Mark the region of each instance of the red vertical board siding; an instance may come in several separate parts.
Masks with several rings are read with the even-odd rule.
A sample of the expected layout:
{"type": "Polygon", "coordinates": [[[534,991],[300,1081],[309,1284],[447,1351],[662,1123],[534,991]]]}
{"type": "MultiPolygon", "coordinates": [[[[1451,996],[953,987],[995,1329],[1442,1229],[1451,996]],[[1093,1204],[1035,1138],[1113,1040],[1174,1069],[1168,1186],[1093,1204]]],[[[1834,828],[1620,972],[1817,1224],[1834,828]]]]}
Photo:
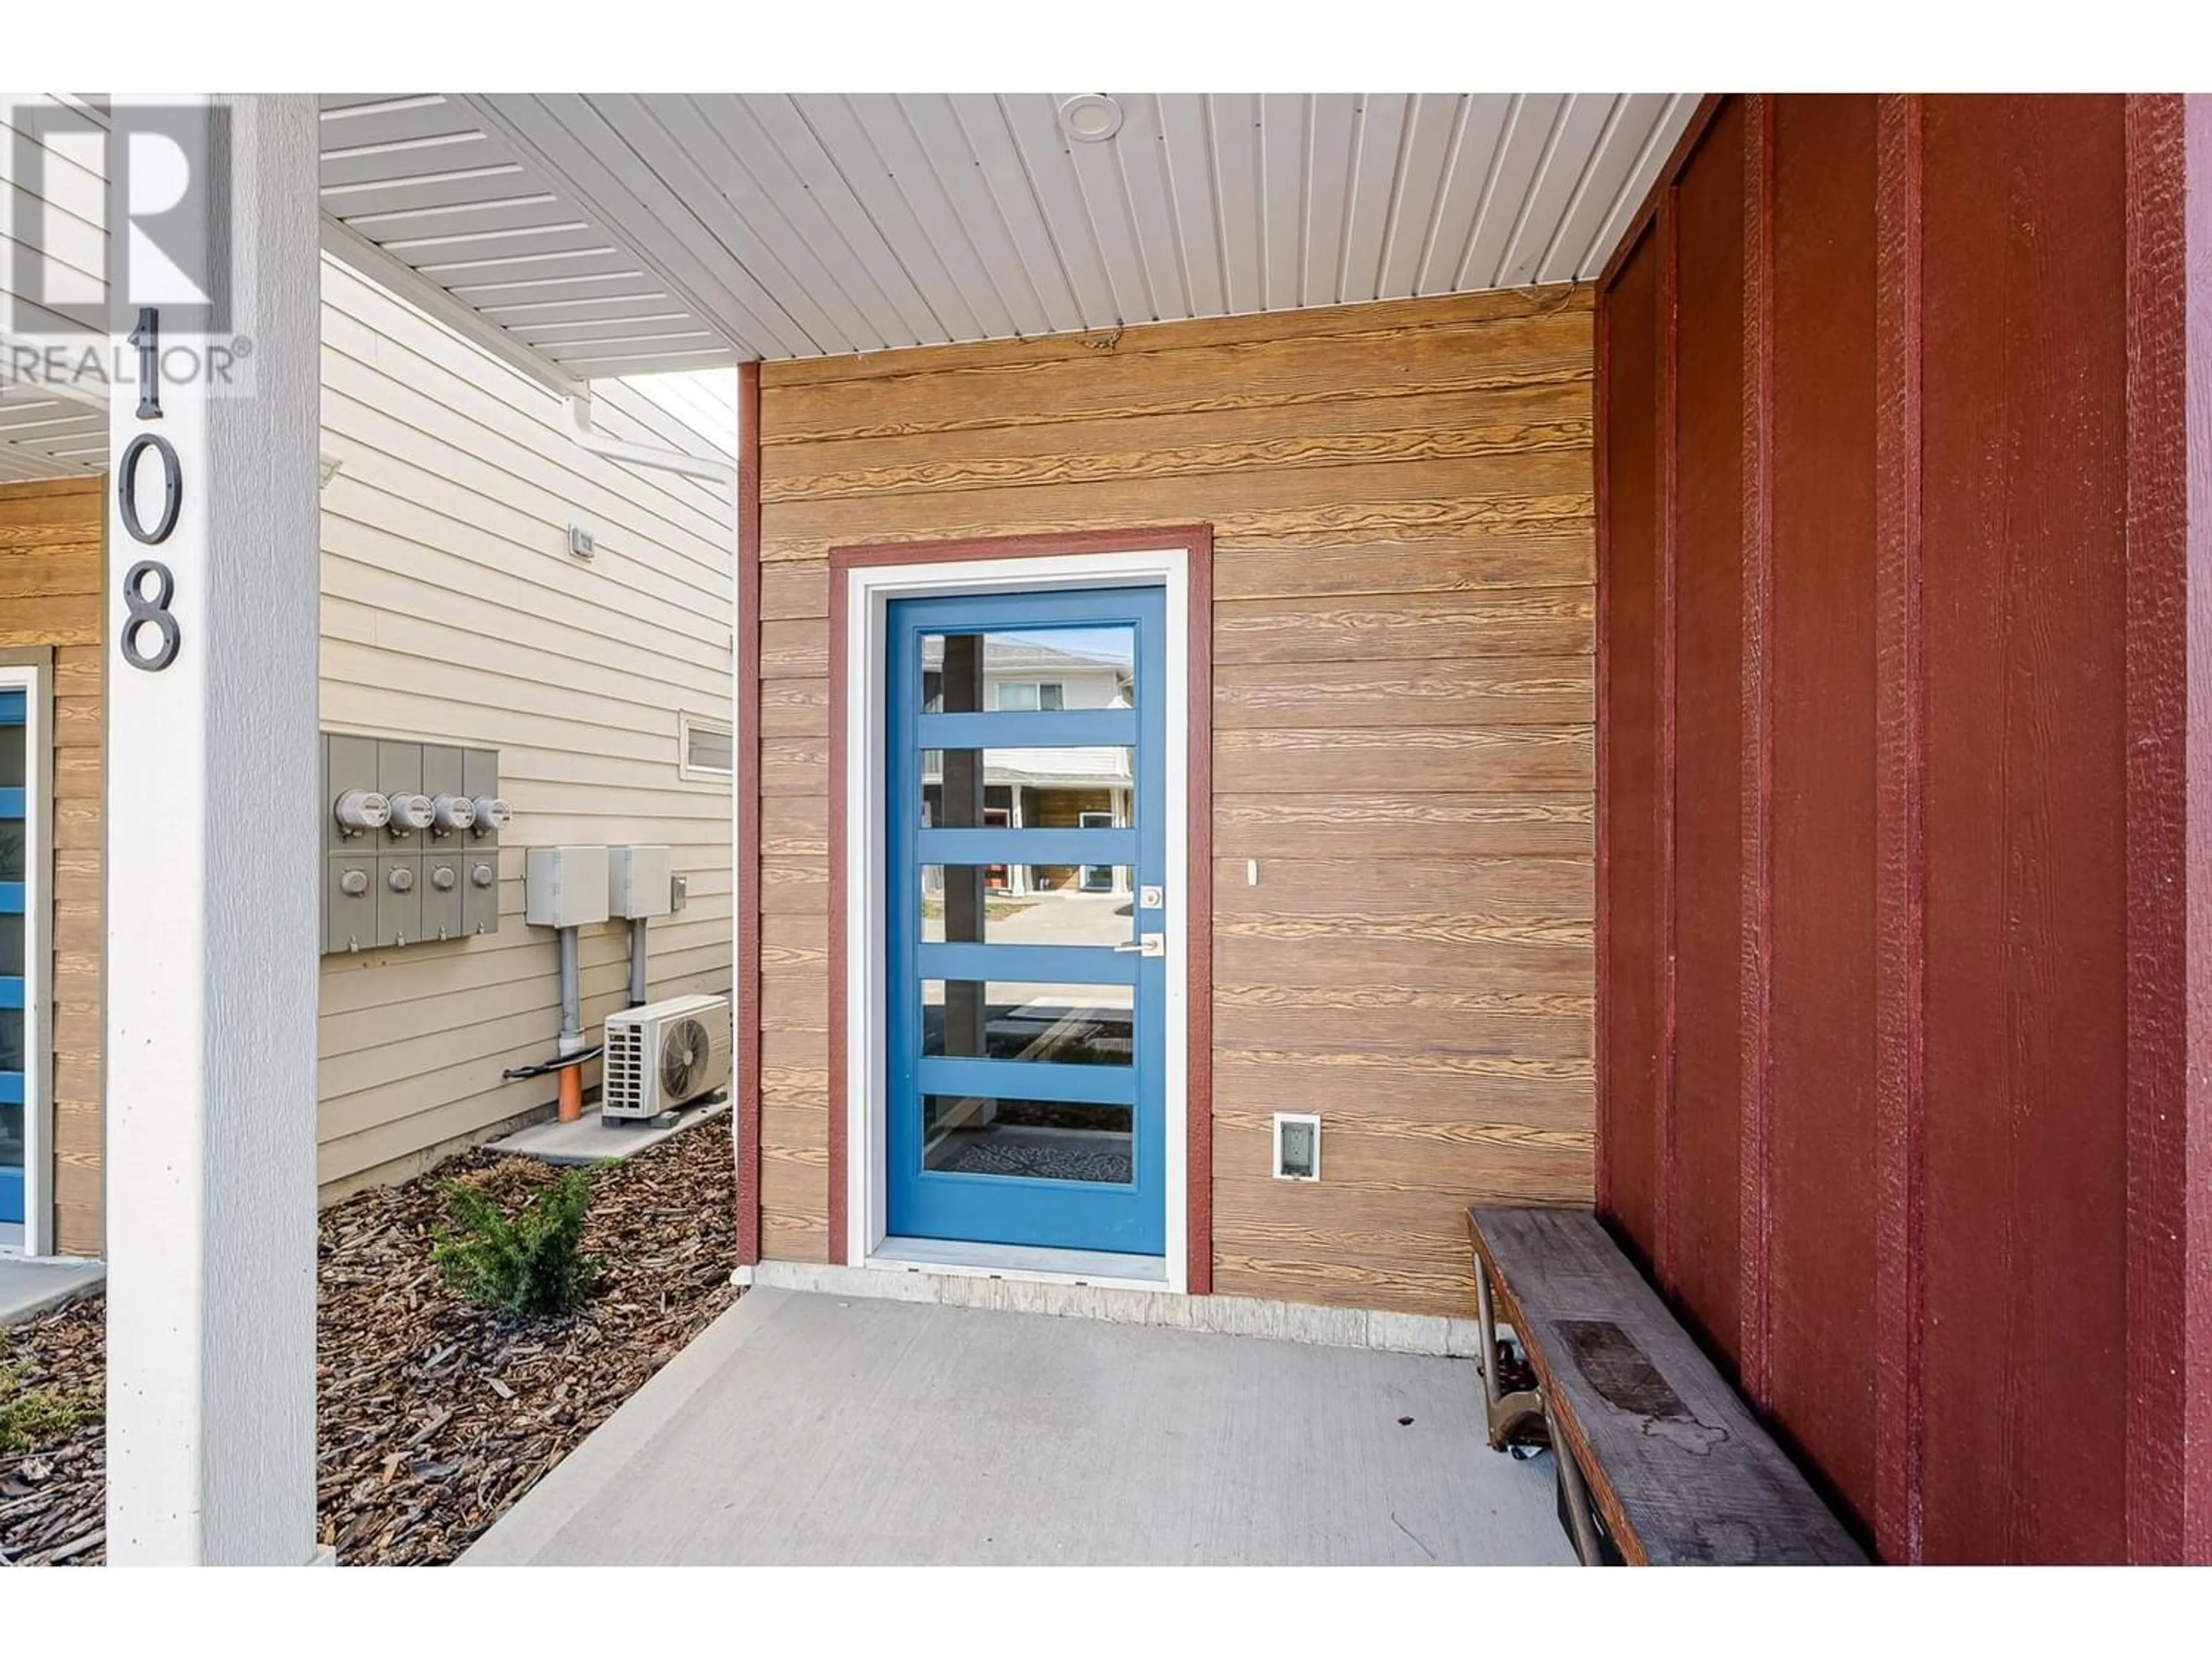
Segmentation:
{"type": "Polygon", "coordinates": [[[1659,921],[1658,861],[1658,256],[1656,234],[1647,230],[1601,300],[1609,377],[1601,441],[1608,458],[1601,579],[1605,592],[1604,721],[1608,735],[1600,765],[1599,786],[1607,830],[1605,938],[1607,1023],[1601,1038],[1600,1085],[1608,1131],[1602,1152],[1611,1218],[1631,1248],[1649,1261],[1656,1229],[1657,1183],[1656,1072],[1658,1036],[1659,921]]]}
{"type": "Polygon", "coordinates": [[[1923,129],[1923,586],[1927,684],[1924,1395],[1927,1552],[1937,1560],[2121,1559],[2125,1413],[2086,1411],[2053,1376],[2124,1376],[2126,978],[2124,152],[2118,99],[1929,99],[1923,129]]]}
{"type": "Polygon", "coordinates": [[[2165,1115],[2172,1121],[2166,1133],[2180,1164],[2179,1206],[2166,1247],[2178,1256],[2174,1308],[2152,1313],[2180,1326],[2177,1351],[2185,1397],[2172,1433],[2179,1470],[2178,1532],[2183,1559],[2212,1564],[2212,95],[2192,94],[2182,100],[2185,191],[2184,286],[2178,331],[2185,356],[2183,477],[2161,481],[2180,495],[2187,525],[2179,549],[2188,596],[2184,613],[2187,737],[2176,757],[2187,779],[2183,801],[2189,923],[2182,964],[2186,1027],[2185,1091],[2165,1115]]]}
{"type": "Polygon", "coordinates": [[[1835,1499],[1893,1559],[2080,1561],[2212,1558],[2212,105],[2178,99],[1789,97],[1723,100],[1656,185],[1639,240],[1606,275],[1601,379],[1601,1188],[1607,1213],[1835,1499]]]}
{"type": "MultiPolygon", "coordinates": [[[[2127,230],[2128,424],[2128,621],[2130,1072],[2128,1080],[2128,1395],[2131,1417],[2179,1419],[2186,1414],[2186,1320],[2160,1320],[2160,1312],[2187,1301],[2185,1239],[2161,1220],[2183,1205],[2188,1171],[2185,1117],[2171,1108],[2186,1095],[2189,976],[2170,969],[2184,959],[2191,927],[2188,875],[2187,769],[2169,763],[2188,742],[2187,499],[2174,484],[2186,471],[2186,339],[2161,326],[2161,314],[2184,301],[2186,279],[2186,169],[2182,99],[2170,95],[2130,99],[2125,134],[2130,199],[2127,230]]],[[[2130,1424],[2126,1476],[2129,1553],[2137,1561],[2172,1562],[2179,1557],[2183,1467],[2171,1443],[2130,1424]]]]}
{"type": "Polygon", "coordinates": [[[1737,1333],[1742,892],[1743,324],[1745,102],[1735,100],[1718,112],[1684,172],[1672,211],[1678,263],[1675,308],[1674,774],[1674,966],[1671,1203],[1674,1213],[1667,1286],[1689,1322],[1725,1354],[1737,1333]]]}
{"type": "Polygon", "coordinates": [[[1877,100],[1875,307],[1876,408],[1875,512],[1877,848],[1875,892],[1875,979],[1874,1343],[1886,1363],[1876,1368],[1874,1521],[1876,1540],[1887,1559],[1923,1559],[1922,1286],[1923,1275],[1925,864],[1924,857],[1925,720],[1922,458],[1922,99],[1892,94],[1877,100]]]}
{"type": "Polygon", "coordinates": [[[2188,596],[2183,620],[2187,672],[2187,739],[2177,757],[2187,779],[2185,799],[2189,924],[2183,962],[2187,1066],[2185,1093],[2170,1109],[2170,1141],[2178,1144],[2181,1189],[2169,1248],[2179,1255],[2174,1309],[2156,1313],[2181,1327],[2177,1348],[2185,1397],[2175,1429],[2182,1513],[2176,1520],[2183,1559],[2212,1564],[2212,95],[2193,94],[2184,100],[2183,123],[2186,177],[2185,245],[2180,349],[2185,353],[2184,477],[2163,483],[2180,495],[2188,525],[2179,546],[2188,596]]]}
{"type": "Polygon", "coordinates": [[[1739,1376],[1747,1398],[1764,1409],[1771,1395],[1768,1257],[1771,1249],[1771,941],[1772,928],[1772,628],[1773,202],[1776,100],[1769,95],[1747,99],[1743,173],[1743,311],[1741,613],[1741,921],[1737,971],[1741,1002],[1737,1283],[1739,1376]]]}
{"type": "Polygon", "coordinates": [[[1873,1331],[1875,1012],[1875,100],[1861,95],[1776,100],[1774,177],[1771,695],[1772,788],[1771,996],[1770,1367],[1771,1413],[1863,1524],[1873,1516],[1875,1366],[1843,1362],[1873,1331]]]}
{"type": "MultiPolygon", "coordinates": [[[[2185,1416],[2187,1320],[2160,1320],[2161,1311],[2187,1301],[2185,1241],[2161,1219],[2184,1205],[2188,1173],[2185,1117],[2171,1108],[2186,1094],[2188,979],[2170,968],[2185,958],[2191,923],[2188,895],[2187,774],[2166,758],[2185,750],[2188,733],[2187,499],[2174,484],[2186,471],[2186,339],[2161,326],[2161,314],[2184,301],[2186,279],[2186,143],[2181,98],[2157,96],[2129,100],[2126,140],[2130,202],[2127,228],[2129,496],[2128,649],[2130,997],[2128,1310],[2130,1331],[2128,1394],[2131,1417],[2178,1419],[2185,1416]]],[[[2179,1558],[2183,1467],[2171,1443],[2130,1424],[2126,1476],[2129,1548],[2135,1560],[2170,1562],[2179,1558]]]]}
{"type": "Polygon", "coordinates": [[[2130,1414],[2127,1521],[2130,1557],[2146,1563],[2212,1559],[2212,100],[2164,95],[2128,100],[2128,648],[2130,998],[2128,1289],[2130,1414]]]}

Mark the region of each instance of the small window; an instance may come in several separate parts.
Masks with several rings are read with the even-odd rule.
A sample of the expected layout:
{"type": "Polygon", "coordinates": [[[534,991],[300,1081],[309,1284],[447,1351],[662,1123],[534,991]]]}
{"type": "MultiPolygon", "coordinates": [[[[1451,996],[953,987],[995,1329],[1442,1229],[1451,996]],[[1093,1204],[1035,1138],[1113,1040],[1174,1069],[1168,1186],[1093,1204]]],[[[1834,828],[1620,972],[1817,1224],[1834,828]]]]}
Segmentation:
{"type": "Polygon", "coordinates": [[[730,722],[684,713],[679,719],[679,775],[685,779],[717,780],[732,777],[734,768],[734,732],[730,722]]]}
{"type": "Polygon", "coordinates": [[[1064,684],[1051,682],[1008,681],[998,684],[996,706],[999,710],[1020,712],[1059,711],[1064,708],[1064,684]]]}

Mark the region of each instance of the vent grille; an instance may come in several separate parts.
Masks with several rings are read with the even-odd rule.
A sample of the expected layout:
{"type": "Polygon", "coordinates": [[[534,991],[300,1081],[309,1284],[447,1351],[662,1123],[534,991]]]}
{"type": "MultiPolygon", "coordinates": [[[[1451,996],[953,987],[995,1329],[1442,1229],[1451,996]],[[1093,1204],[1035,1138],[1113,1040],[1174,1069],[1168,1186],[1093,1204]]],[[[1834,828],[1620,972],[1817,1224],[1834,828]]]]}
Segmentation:
{"type": "Polygon", "coordinates": [[[647,1092],[648,1082],[644,1047],[647,1032],[641,1022],[608,1022],[603,1059],[603,1100],[605,1109],[619,1113],[642,1113],[647,1109],[647,1092]]]}
{"type": "Polygon", "coordinates": [[[681,770],[686,775],[699,775],[713,777],[730,776],[734,770],[734,730],[728,722],[685,714],[681,718],[681,770]]]}

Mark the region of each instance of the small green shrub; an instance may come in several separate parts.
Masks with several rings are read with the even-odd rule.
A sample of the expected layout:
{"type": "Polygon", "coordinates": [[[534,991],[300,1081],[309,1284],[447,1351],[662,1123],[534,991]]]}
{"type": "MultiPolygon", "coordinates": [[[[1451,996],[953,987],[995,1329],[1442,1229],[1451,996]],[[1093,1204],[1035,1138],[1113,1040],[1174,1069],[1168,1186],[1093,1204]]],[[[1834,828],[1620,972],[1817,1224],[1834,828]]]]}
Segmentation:
{"type": "Polygon", "coordinates": [[[21,1450],[66,1437],[84,1424],[100,1419],[102,1403],[96,1390],[22,1386],[21,1378],[31,1364],[27,1359],[12,1365],[0,1364],[0,1453],[21,1450]]]}
{"type": "Polygon", "coordinates": [[[465,1297],[513,1318],[552,1318],[571,1312],[589,1296],[600,1274],[601,1263],[580,1248],[590,1192],[590,1170],[579,1168],[566,1170],[555,1182],[532,1193],[511,1217],[484,1191],[460,1182],[447,1182],[441,1188],[456,1224],[453,1231],[441,1230],[432,1256],[450,1286],[465,1297]]]}

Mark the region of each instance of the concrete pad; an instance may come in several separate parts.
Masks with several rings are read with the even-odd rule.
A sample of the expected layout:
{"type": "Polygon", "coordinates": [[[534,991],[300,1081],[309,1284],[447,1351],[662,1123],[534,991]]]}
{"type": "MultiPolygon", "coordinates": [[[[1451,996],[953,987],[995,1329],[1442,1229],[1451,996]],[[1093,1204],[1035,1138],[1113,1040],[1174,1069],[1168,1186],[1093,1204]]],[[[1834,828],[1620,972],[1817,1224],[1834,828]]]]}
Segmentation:
{"type": "Polygon", "coordinates": [[[651,1120],[605,1119],[593,1109],[574,1122],[544,1121],[491,1143],[490,1150],[501,1153],[532,1158],[556,1164],[589,1164],[631,1157],[731,1109],[726,1097],[651,1120]]]}
{"type": "Polygon", "coordinates": [[[712,1564],[1562,1564],[1571,1556],[1556,1519],[1549,1458],[1521,1463],[1486,1448],[1479,1379],[1468,1362],[1131,1324],[754,1288],[491,1528],[462,1565],[712,1564]]]}
{"type": "Polygon", "coordinates": [[[100,1287],[105,1280],[105,1264],[98,1261],[0,1256],[0,1328],[22,1322],[100,1287]]]}

